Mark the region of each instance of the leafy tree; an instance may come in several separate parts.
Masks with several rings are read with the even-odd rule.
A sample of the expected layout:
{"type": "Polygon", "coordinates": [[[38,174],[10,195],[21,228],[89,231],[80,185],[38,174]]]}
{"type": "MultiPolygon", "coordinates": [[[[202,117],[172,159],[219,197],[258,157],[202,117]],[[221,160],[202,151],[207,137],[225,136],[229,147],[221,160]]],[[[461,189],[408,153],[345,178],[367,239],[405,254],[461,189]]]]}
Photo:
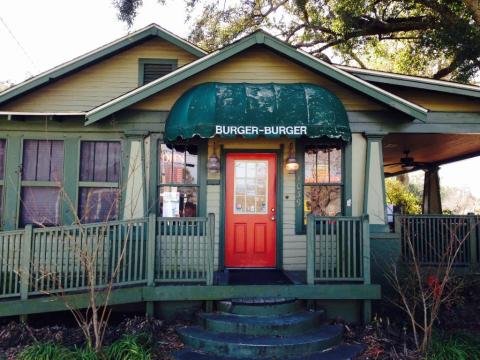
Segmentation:
{"type": "MultiPolygon", "coordinates": [[[[480,70],[480,0],[242,0],[185,0],[188,14],[200,14],[189,20],[193,24],[189,40],[211,51],[232,42],[239,37],[261,28],[265,29],[282,38],[296,48],[300,48],[323,60],[383,70],[451,79],[465,82],[473,79],[480,70]]],[[[120,19],[131,25],[142,0],[114,0],[120,19]]]]}
{"type": "Polygon", "coordinates": [[[387,203],[402,207],[405,214],[421,214],[421,199],[417,191],[412,191],[411,186],[401,182],[399,180],[391,178],[387,178],[385,182],[385,187],[386,193],[387,203]]]}

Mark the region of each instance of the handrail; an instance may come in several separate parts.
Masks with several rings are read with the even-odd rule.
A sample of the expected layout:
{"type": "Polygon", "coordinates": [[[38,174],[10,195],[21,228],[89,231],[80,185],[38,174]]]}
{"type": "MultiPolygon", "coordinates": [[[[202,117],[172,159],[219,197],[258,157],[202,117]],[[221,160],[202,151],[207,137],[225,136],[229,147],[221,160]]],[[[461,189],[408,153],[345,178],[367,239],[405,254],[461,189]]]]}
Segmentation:
{"type": "Polygon", "coordinates": [[[400,236],[402,247],[402,259],[407,262],[413,262],[413,255],[419,263],[424,266],[437,266],[442,264],[445,260],[446,253],[450,246],[460,246],[457,257],[453,260],[456,267],[462,267],[477,268],[480,263],[480,216],[471,214],[467,215],[395,215],[395,230],[400,236]]]}
{"type": "Polygon", "coordinates": [[[320,217],[310,214],[307,218],[307,283],[312,285],[319,281],[339,282],[343,281],[352,282],[360,281],[366,284],[370,284],[370,243],[368,215],[357,217],[342,216],[320,217]]]}
{"type": "Polygon", "coordinates": [[[110,282],[114,286],[143,285],[154,286],[156,282],[190,282],[213,285],[215,224],[213,213],[206,217],[190,218],[159,218],[154,214],[150,214],[148,218],[108,221],[108,222],[37,228],[28,225],[22,230],[0,232],[0,298],[15,297],[26,299],[30,296],[45,294],[61,294],[86,290],[92,286],[97,289],[105,288],[110,282]],[[164,263],[169,254],[175,265],[164,263]],[[168,266],[169,273],[161,272],[168,266]],[[194,259],[191,266],[187,263],[194,259]]]}

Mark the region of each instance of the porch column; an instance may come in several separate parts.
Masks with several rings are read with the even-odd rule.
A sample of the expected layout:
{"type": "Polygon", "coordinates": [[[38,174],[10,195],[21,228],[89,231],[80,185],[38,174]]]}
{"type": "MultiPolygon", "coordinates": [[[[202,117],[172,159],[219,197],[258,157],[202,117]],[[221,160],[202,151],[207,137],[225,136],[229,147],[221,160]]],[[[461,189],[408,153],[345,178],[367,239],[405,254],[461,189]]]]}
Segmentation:
{"type": "Polygon", "coordinates": [[[145,163],[144,136],[126,134],[126,138],[123,163],[124,175],[122,190],[122,219],[133,219],[146,217],[146,190],[145,163]]]}
{"type": "Polygon", "coordinates": [[[437,165],[425,170],[424,181],[424,186],[422,206],[422,210],[423,214],[442,214],[442,209],[440,191],[439,176],[438,174],[439,168],[437,165]]]}
{"type": "Polygon", "coordinates": [[[365,134],[367,141],[366,161],[365,172],[364,203],[363,212],[369,215],[370,223],[370,227],[373,232],[379,232],[388,231],[386,212],[386,206],[383,161],[382,142],[383,134],[365,134]]]}

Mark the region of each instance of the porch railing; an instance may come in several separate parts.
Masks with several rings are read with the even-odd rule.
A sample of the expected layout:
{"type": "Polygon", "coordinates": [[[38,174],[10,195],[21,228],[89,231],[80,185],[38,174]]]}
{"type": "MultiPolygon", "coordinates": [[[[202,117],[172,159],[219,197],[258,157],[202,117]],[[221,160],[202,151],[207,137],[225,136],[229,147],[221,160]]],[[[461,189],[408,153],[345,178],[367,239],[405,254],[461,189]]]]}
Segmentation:
{"type": "Polygon", "coordinates": [[[370,284],[370,241],[368,216],[354,217],[316,217],[310,214],[307,219],[307,284],[314,284],[318,282],[362,282],[366,284],[370,284]]]}
{"type": "Polygon", "coordinates": [[[137,284],[153,285],[157,282],[184,282],[213,284],[213,272],[214,216],[194,218],[158,218],[152,213],[149,218],[67,226],[39,228],[33,228],[30,224],[23,230],[0,232],[0,298],[13,297],[27,298],[31,296],[46,294],[58,294],[85,290],[91,287],[101,288],[111,284],[115,286],[125,286],[137,284]]]}
{"type": "Polygon", "coordinates": [[[480,262],[480,216],[470,215],[395,215],[395,231],[399,233],[401,239],[403,260],[409,262],[413,261],[414,256],[422,266],[436,266],[446,261],[446,257],[454,251],[458,250],[457,256],[454,260],[454,265],[460,267],[477,267],[480,262]]]}

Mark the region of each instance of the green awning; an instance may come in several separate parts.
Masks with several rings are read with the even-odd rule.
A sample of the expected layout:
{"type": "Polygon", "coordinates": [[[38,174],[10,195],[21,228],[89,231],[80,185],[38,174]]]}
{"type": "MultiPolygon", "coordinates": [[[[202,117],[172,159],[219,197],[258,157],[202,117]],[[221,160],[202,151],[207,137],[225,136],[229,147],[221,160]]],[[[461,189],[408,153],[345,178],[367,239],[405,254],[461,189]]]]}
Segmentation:
{"type": "Polygon", "coordinates": [[[350,141],[351,135],[347,114],[341,101],[333,94],[324,88],[311,84],[298,83],[294,84],[283,84],[219,83],[203,83],[188,90],[176,101],[166,121],[165,134],[166,140],[187,139],[197,136],[204,138],[210,138],[216,135],[223,137],[232,137],[241,136],[247,138],[252,138],[260,136],[271,137],[285,136],[294,138],[304,136],[312,138],[327,137],[350,141]]]}

